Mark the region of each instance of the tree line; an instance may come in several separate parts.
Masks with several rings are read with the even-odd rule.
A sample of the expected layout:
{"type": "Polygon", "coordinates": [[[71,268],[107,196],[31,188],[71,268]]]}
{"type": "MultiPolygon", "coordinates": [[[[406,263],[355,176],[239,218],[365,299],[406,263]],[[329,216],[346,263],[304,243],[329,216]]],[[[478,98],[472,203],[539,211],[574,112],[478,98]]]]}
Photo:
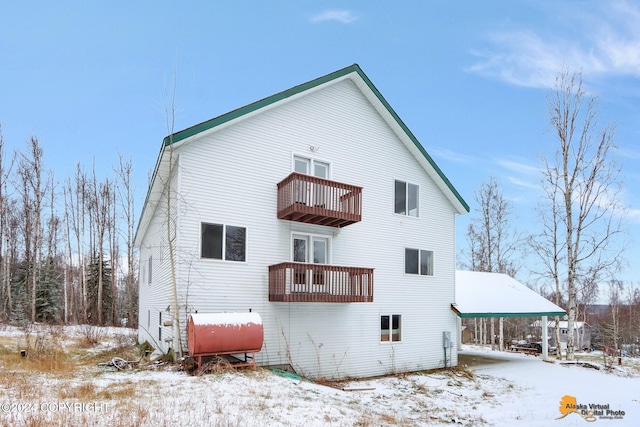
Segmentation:
{"type": "Polygon", "coordinates": [[[43,146],[35,135],[30,137],[22,150],[7,153],[0,127],[0,321],[18,324],[33,322],[137,326],[137,267],[133,243],[135,218],[134,189],[132,183],[132,162],[119,154],[119,163],[112,168],[112,177],[98,178],[94,163],[89,170],[78,162],[74,174],[60,181],[45,167],[43,146]]]}
{"type": "MultiPolygon", "coordinates": [[[[555,318],[555,341],[560,342],[560,320],[567,321],[567,359],[574,358],[574,330],[578,321],[598,323],[594,342],[620,351],[623,344],[640,344],[640,292],[629,284],[625,285],[618,279],[623,267],[625,219],[626,209],[621,202],[622,182],[621,167],[615,156],[614,125],[600,123],[597,96],[585,90],[581,73],[563,71],[556,76],[554,90],[548,97],[549,126],[554,137],[550,145],[540,144],[548,152],[540,156],[540,178],[538,187],[542,192],[536,208],[537,222],[528,227],[527,233],[518,232],[514,222],[511,202],[506,198],[493,176],[475,192],[475,200],[479,210],[467,229],[468,250],[463,254],[463,267],[476,271],[503,273],[515,276],[522,270],[524,259],[529,260],[529,276],[542,284],[542,294],[567,311],[566,319],[555,318]],[[600,295],[609,295],[608,309],[593,311],[600,295]]],[[[488,327],[483,318],[466,325],[476,331],[476,339],[494,344],[497,335],[502,350],[505,327],[522,337],[532,320],[499,319],[499,334],[495,330],[495,319],[490,319],[488,327]]]]}

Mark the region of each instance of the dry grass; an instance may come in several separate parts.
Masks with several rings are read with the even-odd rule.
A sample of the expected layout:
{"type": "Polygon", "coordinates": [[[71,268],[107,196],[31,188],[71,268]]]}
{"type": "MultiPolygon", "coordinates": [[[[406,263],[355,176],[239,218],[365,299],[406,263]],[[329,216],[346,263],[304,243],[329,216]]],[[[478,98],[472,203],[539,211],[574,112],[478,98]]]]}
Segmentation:
{"type": "Polygon", "coordinates": [[[135,397],[140,388],[149,387],[152,383],[135,383],[129,380],[103,387],[96,386],[91,377],[80,383],[63,388],[61,388],[58,393],[59,399],[66,400],[97,401],[125,401],[135,397]]]}
{"type": "Polygon", "coordinates": [[[82,325],[80,330],[81,332],[81,338],[79,344],[82,348],[90,348],[95,346],[103,341],[104,335],[102,329],[95,326],[89,325],[82,325]]]}
{"type": "Polygon", "coordinates": [[[228,370],[232,367],[231,363],[227,360],[221,357],[214,357],[213,359],[205,363],[203,363],[202,367],[195,372],[199,375],[208,374],[220,374],[228,370]]]}
{"type": "Polygon", "coordinates": [[[140,361],[140,351],[135,345],[135,333],[129,332],[113,337],[107,337],[101,328],[87,326],[77,329],[75,334],[66,335],[63,327],[38,326],[25,327],[18,335],[15,330],[12,336],[3,336],[0,340],[0,366],[2,370],[2,386],[0,390],[0,403],[11,402],[15,405],[25,405],[0,413],[0,426],[50,426],[95,425],[97,413],[109,426],[140,426],[149,416],[149,405],[144,400],[136,399],[146,389],[158,387],[152,380],[135,382],[125,377],[122,381],[109,382],[103,386],[95,380],[106,370],[98,367],[99,363],[110,361],[114,357],[120,357],[130,361],[140,361]],[[55,408],[59,401],[71,406],[79,404],[81,409],[55,408]],[[43,405],[55,405],[51,408],[39,408],[43,405]]]}

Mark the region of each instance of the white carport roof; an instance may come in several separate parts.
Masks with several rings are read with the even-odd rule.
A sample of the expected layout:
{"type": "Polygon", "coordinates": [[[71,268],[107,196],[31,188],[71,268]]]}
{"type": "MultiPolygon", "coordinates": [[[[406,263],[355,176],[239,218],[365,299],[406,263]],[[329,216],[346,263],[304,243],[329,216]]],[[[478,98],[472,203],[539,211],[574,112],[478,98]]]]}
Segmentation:
{"type": "Polygon", "coordinates": [[[461,318],[491,317],[532,317],[566,315],[566,311],[506,274],[469,271],[456,271],[455,282],[455,290],[456,302],[451,305],[452,310],[461,318]]]}

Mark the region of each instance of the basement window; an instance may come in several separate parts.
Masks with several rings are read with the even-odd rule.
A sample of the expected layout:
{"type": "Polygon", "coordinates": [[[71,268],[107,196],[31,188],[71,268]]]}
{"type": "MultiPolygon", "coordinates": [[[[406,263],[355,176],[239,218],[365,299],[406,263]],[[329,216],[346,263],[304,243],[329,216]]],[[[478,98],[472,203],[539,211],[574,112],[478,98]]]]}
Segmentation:
{"type": "Polygon", "coordinates": [[[381,333],[380,342],[401,342],[401,315],[382,315],[380,318],[380,325],[381,333]]]}

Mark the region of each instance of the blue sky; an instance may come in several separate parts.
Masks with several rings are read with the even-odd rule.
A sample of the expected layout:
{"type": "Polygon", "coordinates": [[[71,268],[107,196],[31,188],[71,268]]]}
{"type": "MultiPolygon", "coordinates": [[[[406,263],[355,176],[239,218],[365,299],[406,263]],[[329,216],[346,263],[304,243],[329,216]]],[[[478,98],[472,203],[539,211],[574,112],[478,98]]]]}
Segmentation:
{"type": "MultiPolygon", "coordinates": [[[[311,1],[230,2],[198,1],[83,2],[62,0],[57,2],[3,2],[0,8],[0,122],[8,152],[23,148],[29,136],[36,135],[44,147],[46,163],[59,181],[71,174],[78,160],[89,168],[95,157],[97,171],[106,175],[117,161],[117,152],[133,158],[141,208],[148,179],[167,129],[164,108],[176,77],[175,131],[357,62],[473,208],[473,192],[493,174],[512,203],[515,222],[523,232],[530,230],[536,218],[531,214],[539,197],[538,158],[552,147],[554,137],[548,126],[547,97],[555,76],[563,67],[582,70],[587,90],[598,93],[602,119],[616,124],[617,155],[624,165],[624,201],[628,207],[629,265],[620,278],[640,283],[640,268],[635,266],[640,252],[640,123],[640,6],[630,1],[517,1],[472,2],[432,1],[425,2],[311,1]]],[[[464,248],[464,231],[473,214],[458,219],[458,246],[464,248]]]]}

